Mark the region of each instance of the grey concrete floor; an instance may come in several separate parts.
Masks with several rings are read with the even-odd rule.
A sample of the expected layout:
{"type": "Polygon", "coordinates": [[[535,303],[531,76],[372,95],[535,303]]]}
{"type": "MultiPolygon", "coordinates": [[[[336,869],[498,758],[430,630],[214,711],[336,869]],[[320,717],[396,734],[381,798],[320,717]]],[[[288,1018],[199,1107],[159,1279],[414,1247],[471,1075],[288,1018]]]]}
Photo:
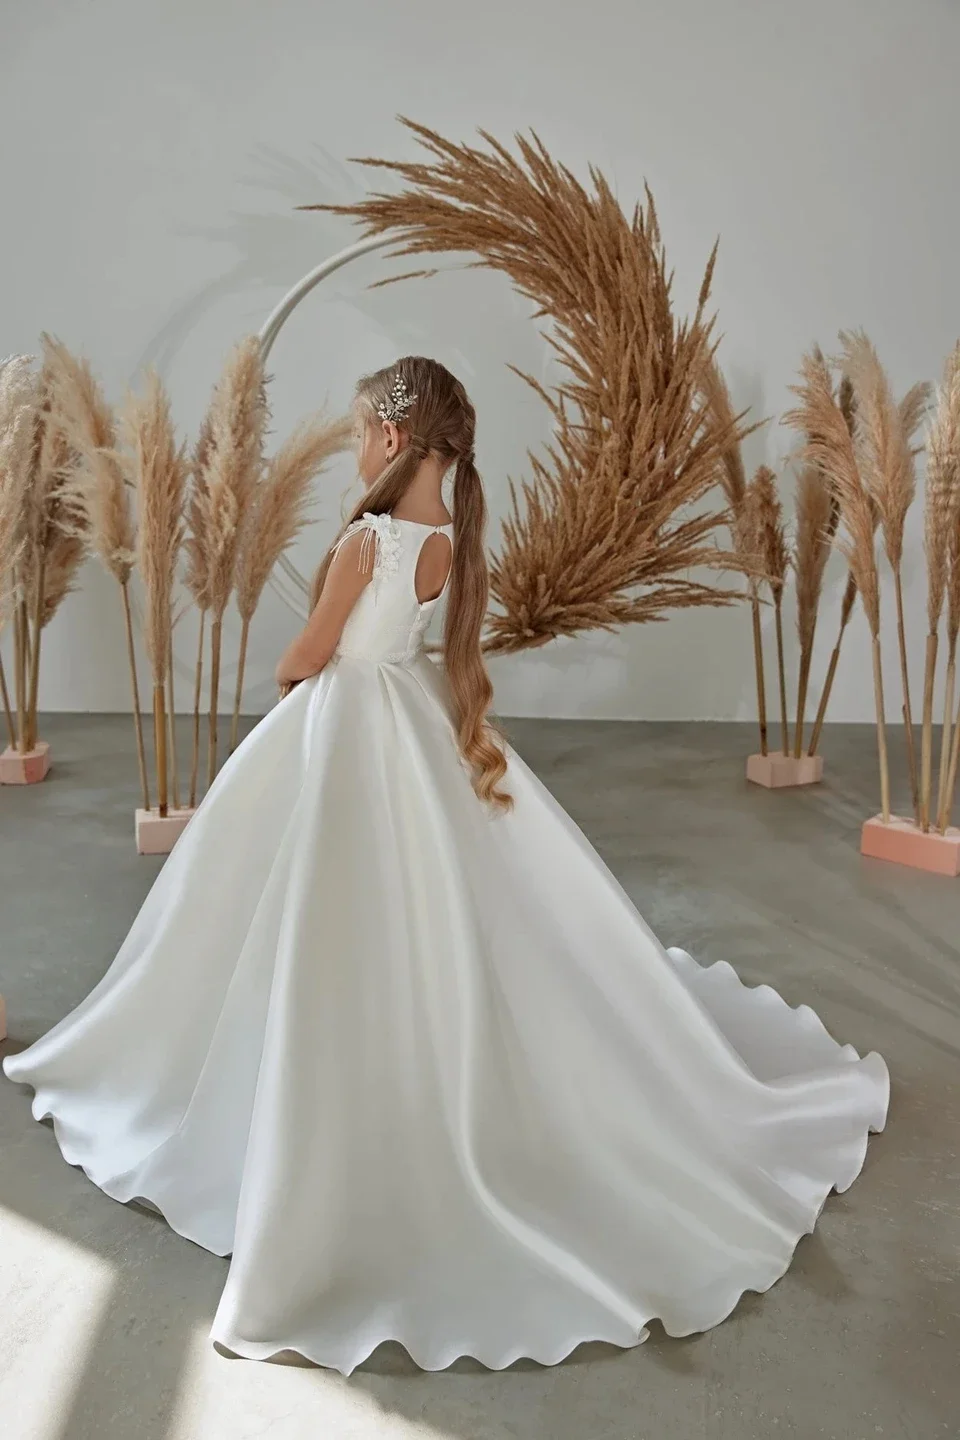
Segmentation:
{"type": "MultiPolygon", "coordinates": [[[[662,938],[709,961],[727,957],[749,982],[770,981],[793,1003],[811,1002],[837,1036],[887,1057],[894,1085],[889,1128],[873,1140],[864,1173],[851,1191],[829,1201],[816,1235],[801,1242],[791,1272],[764,1297],[747,1297],[730,1320],[705,1335],[677,1342],[659,1332],[633,1352],[588,1345],[554,1370],[523,1363],[496,1374],[465,1360],[444,1374],[420,1374],[399,1349],[383,1348],[348,1381],[317,1368],[226,1359],[206,1337],[227,1264],[175,1235],[149,1210],[114,1203],[61,1159],[50,1128],[31,1121],[27,1091],[0,1079],[0,1434],[7,1440],[371,1440],[784,1440],[901,1440],[960,1435],[960,1277],[960,1063],[960,883],[862,860],[857,852],[858,825],[876,803],[871,731],[855,728],[828,731],[826,783],[806,791],[770,793],[747,787],[741,769],[754,737],[745,726],[518,721],[508,725],[518,747],[591,838],[662,938]]],[[[0,793],[0,982],[9,1006],[10,1049],[28,1044],[84,997],[111,959],[161,863],[134,855],[131,723],[123,717],[53,717],[44,727],[56,765],[44,786],[0,793]]]]}

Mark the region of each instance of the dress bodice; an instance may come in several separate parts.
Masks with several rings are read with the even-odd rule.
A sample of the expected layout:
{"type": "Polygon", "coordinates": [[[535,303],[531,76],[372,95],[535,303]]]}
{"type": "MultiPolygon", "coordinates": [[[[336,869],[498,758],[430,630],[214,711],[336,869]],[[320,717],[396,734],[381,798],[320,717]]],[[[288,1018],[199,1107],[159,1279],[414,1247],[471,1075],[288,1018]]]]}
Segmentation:
{"type": "Polygon", "coordinates": [[[411,664],[422,650],[424,636],[431,618],[449,583],[449,576],[440,595],[426,602],[417,600],[415,580],[417,564],[422,546],[432,534],[446,534],[453,541],[453,525],[434,526],[384,515],[366,514],[347,529],[337,546],[354,534],[366,531],[361,548],[361,564],[368,563],[368,546],[375,547],[372,576],[345,624],[336,654],[381,663],[411,664]]]}

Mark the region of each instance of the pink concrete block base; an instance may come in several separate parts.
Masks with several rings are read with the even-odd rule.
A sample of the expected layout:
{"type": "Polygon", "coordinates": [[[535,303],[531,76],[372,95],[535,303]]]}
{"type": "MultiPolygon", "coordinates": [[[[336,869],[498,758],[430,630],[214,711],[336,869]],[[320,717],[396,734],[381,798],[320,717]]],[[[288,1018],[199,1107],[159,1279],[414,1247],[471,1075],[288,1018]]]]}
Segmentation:
{"type": "Polygon", "coordinates": [[[4,1040],[7,1036],[5,1003],[2,995],[0,995],[0,1041],[4,1040]]]}
{"type": "Polygon", "coordinates": [[[0,755],[0,784],[32,784],[40,782],[45,779],[50,767],[49,746],[46,742],[38,741],[33,749],[23,752],[8,746],[0,755]]]}
{"type": "Polygon", "coordinates": [[[165,817],[161,817],[156,810],[145,810],[139,807],[136,812],[135,827],[137,853],[149,855],[169,854],[195,811],[189,808],[170,809],[165,817]]]}
{"type": "Polygon", "coordinates": [[[864,822],[861,837],[861,851],[863,855],[951,877],[960,876],[960,829],[950,827],[944,835],[936,831],[922,832],[912,820],[894,817],[886,824],[879,815],[864,822]]]}
{"type": "Polygon", "coordinates": [[[811,756],[805,755],[797,759],[778,750],[764,755],[758,753],[748,757],[746,768],[746,777],[750,782],[769,788],[801,786],[821,782],[823,774],[823,757],[819,755],[811,756]]]}

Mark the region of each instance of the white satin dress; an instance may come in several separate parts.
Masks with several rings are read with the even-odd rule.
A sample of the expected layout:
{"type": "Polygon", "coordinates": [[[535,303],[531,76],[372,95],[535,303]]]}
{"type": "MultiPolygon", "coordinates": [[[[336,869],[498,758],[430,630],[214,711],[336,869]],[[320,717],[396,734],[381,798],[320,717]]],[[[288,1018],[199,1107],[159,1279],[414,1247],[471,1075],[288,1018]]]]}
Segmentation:
{"type": "Polygon", "coordinates": [[[521,1356],[552,1365],[588,1339],[635,1346],[654,1316],[676,1337],[722,1322],[745,1290],[766,1291],[784,1272],[831,1190],[850,1187],[863,1165],[868,1134],[885,1124],[889,1079],[883,1059],[836,1043],[810,1008],[791,1009],[770,987],[745,988],[725,962],[707,968],[659,943],[585,837],[513,751],[508,754],[512,813],[493,813],[476,798],[454,740],[441,673],[421,649],[433,604],[417,604],[413,572],[430,528],[384,516],[365,519],[377,549],[374,576],[349,619],[333,662],[278,705],[228,761],[152,888],[119,954],[91,994],[39,1041],[3,1062],[9,1079],[34,1087],[34,1117],[52,1116],[62,1155],[117,1201],[147,1200],[180,1235],[231,1261],[211,1336],[236,1354],[261,1359],[287,1349],[348,1374],[385,1339],[399,1340],[422,1369],[441,1369],[465,1353],[498,1370],[521,1356]]]}

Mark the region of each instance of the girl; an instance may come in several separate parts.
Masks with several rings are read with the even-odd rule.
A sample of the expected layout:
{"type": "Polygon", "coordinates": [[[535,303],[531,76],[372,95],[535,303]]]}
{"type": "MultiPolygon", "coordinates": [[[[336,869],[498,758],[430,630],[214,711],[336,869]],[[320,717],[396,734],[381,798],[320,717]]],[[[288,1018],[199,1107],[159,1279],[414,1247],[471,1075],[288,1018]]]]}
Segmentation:
{"type": "Polygon", "coordinates": [[[725,963],[703,970],[683,952],[663,949],[582,834],[493,729],[479,637],[487,599],[484,498],[474,459],[474,411],[460,383],[436,361],[409,357],[359,383],[356,408],[364,500],[321,568],[312,616],[277,668],[288,695],[228,762],[155,884],[119,954],[91,996],[32,1047],[5,1060],[6,1074],[35,1088],[34,1116],[51,1116],[63,1155],[118,1201],[147,1200],[184,1236],[231,1261],[211,1334],[223,1348],[254,1359],[290,1350],[347,1374],[386,1338],[399,1339],[422,1368],[439,1369],[466,1353],[497,1369],[523,1355],[550,1365],[590,1338],[631,1347],[654,1316],[675,1336],[721,1322],[745,1290],[764,1291],[783,1274],[831,1190],[849,1187],[863,1164],[867,1133],[884,1125],[889,1083],[883,1059],[837,1045],[809,1009],[792,1010],[771,988],[745,989],[725,963]],[[447,593],[442,675],[421,648],[431,613],[447,593]],[[453,469],[451,515],[441,484],[453,469]]]}

